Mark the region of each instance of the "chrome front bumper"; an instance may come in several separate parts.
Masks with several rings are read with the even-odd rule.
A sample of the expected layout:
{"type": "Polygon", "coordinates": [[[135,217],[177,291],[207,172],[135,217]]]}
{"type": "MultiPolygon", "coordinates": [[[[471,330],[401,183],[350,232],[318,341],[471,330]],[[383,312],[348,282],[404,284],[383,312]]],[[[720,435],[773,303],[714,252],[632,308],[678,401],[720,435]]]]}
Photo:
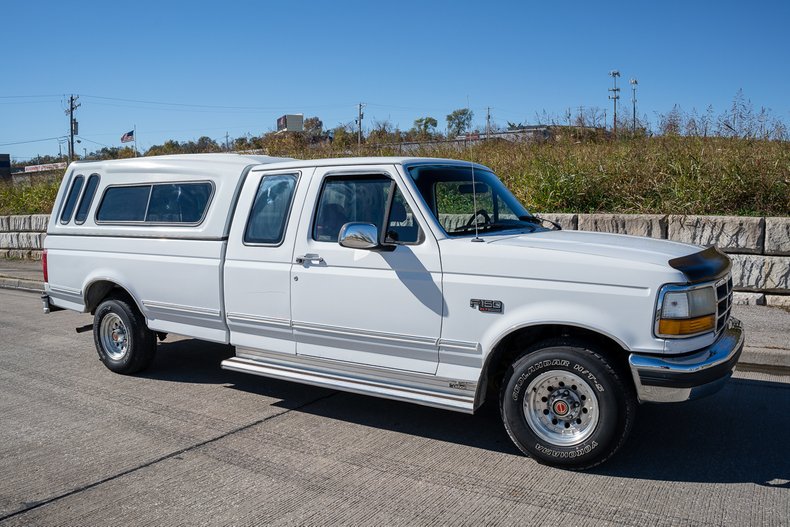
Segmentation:
{"type": "Polygon", "coordinates": [[[662,357],[633,354],[629,355],[629,364],[640,402],[681,402],[701,397],[718,391],[732,374],[744,346],[744,336],[741,321],[731,318],[717,340],[710,346],[691,354],[677,357],[662,357]]]}

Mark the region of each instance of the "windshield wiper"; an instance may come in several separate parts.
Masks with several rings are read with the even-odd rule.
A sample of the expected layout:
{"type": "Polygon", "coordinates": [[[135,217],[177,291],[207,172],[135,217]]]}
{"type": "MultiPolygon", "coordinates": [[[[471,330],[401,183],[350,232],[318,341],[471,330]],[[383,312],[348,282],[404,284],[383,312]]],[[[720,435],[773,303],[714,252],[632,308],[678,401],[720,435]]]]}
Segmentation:
{"type": "Polygon", "coordinates": [[[519,216],[518,219],[524,221],[539,225],[543,224],[544,222],[552,225],[557,230],[563,230],[560,224],[554,221],[548,219],[533,215],[528,216],[519,216]]]}
{"type": "MultiPolygon", "coordinates": [[[[514,230],[527,228],[534,229],[533,224],[537,224],[537,222],[529,222],[531,225],[517,225],[510,223],[486,223],[477,225],[477,229],[481,232],[489,232],[505,230],[514,230]]],[[[454,229],[452,233],[458,233],[475,232],[475,224],[458,227],[454,229]]]]}

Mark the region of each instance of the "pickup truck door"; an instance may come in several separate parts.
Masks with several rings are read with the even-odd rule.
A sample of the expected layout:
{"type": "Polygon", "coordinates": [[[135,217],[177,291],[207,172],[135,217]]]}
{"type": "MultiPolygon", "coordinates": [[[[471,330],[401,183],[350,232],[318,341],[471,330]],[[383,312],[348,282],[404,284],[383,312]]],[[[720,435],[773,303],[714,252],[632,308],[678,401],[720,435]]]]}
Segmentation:
{"type": "Polygon", "coordinates": [[[411,194],[393,165],[317,168],[308,191],[296,240],[291,277],[292,324],[298,355],[328,359],[379,367],[435,374],[438,363],[438,341],[441,330],[443,302],[438,244],[424,224],[411,194]],[[336,241],[342,224],[356,221],[374,223],[380,230],[386,224],[392,245],[387,249],[366,250],[343,247],[336,241]]]}
{"type": "Polygon", "coordinates": [[[231,344],[245,348],[252,354],[256,349],[295,355],[296,349],[291,328],[290,297],[290,278],[293,247],[311,169],[277,171],[255,169],[249,173],[239,196],[230,229],[223,273],[224,283],[224,303],[231,344]]]}

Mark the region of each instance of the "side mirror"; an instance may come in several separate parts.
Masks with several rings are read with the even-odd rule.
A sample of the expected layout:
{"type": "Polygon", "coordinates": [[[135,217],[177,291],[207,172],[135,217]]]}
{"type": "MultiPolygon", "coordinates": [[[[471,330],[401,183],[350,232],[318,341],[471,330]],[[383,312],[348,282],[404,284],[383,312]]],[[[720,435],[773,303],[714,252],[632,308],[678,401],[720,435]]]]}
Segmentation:
{"type": "Polygon", "coordinates": [[[371,223],[351,222],[343,225],[340,230],[338,240],[340,245],[344,247],[358,249],[374,249],[379,248],[378,235],[379,235],[377,227],[371,223]]]}

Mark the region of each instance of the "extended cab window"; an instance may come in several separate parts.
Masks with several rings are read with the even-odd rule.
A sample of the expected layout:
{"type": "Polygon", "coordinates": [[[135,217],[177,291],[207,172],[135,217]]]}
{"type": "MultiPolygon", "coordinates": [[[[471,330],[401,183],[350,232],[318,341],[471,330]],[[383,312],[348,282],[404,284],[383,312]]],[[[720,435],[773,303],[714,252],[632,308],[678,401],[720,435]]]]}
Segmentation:
{"type": "Polygon", "coordinates": [[[60,219],[61,223],[65,224],[69,222],[73,213],[76,203],[82,189],[84,181],[84,177],[80,175],[75,177],[63,207],[60,219]]]}
{"type": "Polygon", "coordinates": [[[84,223],[99,183],[99,175],[93,174],[88,178],[85,190],[80,201],[75,217],[75,223],[80,224],[84,223]]]}
{"type": "Polygon", "coordinates": [[[392,179],[386,176],[370,175],[372,176],[348,176],[330,177],[325,180],[319,200],[313,228],[313,240],[337,243],[340,230],[344,224],[351,222],[371,223],[381,230],[386,221],[387,229],[385,241],[392,243],[418,243],[421,239],[421,232],[408,205],[392,179]]]}
{"type": "Polygon", "coordinates": [[[245,230],[244,242],[255,244],[280,244],[282,240],[296,185],[297,175],[278,175],[264,176],[260,183],[245,230]]]}
{"type": "Polygon", "coordinates": [[[133,222],[181,224],[195,224],[200,222],[204,216],[213,190],[211,183],[201,182],[197,183],[167,183],[152,185],[143,185],[108,187],[97,212],[97,222],[133,222]]]}

